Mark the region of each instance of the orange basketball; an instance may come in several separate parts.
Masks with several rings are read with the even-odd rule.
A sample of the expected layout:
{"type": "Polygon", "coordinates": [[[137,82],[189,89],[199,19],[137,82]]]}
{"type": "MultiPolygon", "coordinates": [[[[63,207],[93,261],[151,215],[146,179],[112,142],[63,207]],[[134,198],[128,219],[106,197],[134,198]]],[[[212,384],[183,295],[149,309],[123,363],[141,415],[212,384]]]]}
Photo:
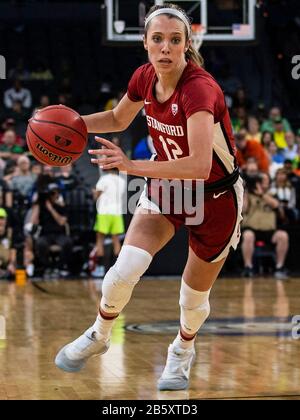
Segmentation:
{"type": "Polygon", "coordinates": [[[82,154],[87,144],[87,128],[81,116],[74,110],[63,105],[52,105],[37,111],[29,121],[26,136],[28,147],[31,152],[36,159],[45,164],[53,166],[66,166],[76,161],[82,154]]]}

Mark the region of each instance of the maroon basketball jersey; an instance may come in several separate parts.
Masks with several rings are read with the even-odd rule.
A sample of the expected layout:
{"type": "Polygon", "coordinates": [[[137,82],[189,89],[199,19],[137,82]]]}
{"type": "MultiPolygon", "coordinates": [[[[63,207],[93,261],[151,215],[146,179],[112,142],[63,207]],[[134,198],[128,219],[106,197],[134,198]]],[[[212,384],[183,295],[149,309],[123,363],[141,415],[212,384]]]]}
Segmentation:
{"type": "MultiPolygon", "coordinates": [[[[214,182],[233,172],[235,165],[235,148],[230,119],[222,90],[212,76],[202,68],[189,61],[171,97],[163,103],[157,101],[154,94],[155,86],[157,79],[153,66],[149,63],[138,68],[133,75],[129,83],[127,94],[131,101],[144,101],[144,105],[149,132],[152,138],[157,155],[157,160],[162,161],[177,159],[188,156],[189,152],[187,133],[187,119],[198,111],[207,111],[213,114],[215,126],[213,146],[214,152],[212,169],[207,183],[214,182]]],[[[201,136],[201,127],[199,127],[199,141],[206,141],[201,136]]]]}

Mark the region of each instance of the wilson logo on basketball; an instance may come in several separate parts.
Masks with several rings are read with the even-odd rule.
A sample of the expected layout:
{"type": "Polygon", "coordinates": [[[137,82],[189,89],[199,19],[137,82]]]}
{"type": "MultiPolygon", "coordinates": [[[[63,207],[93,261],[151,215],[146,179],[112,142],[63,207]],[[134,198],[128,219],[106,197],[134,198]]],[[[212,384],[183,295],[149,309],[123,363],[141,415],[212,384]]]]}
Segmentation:
{"type": "Polygon", "coordinates": [[[50,160],[50,161],[66,165],[70,164],[72,161],[72,157],[68,156],[64,156],[64,157],[58,155],[50,151],[39,143],[38,144],[37,142],[36,147],[43,155],[47,156],[50,160]]]}
{"type": "Polygon", "coordinates": [[[57,135],[55,135],[55,140],[56,144],[58,144],[60,146],[67,147],[65,146],[70,146],[72,142],[72,141],[65,138],[63,138],[57,135]]]}

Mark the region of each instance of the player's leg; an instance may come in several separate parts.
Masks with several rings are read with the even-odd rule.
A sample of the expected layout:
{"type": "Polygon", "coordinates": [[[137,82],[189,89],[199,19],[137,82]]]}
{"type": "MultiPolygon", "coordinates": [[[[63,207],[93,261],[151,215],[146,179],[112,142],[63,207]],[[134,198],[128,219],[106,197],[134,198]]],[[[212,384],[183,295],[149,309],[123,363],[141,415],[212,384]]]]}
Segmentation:
{"type": "Polygon", "coordinates": [[[242,195],[243,191],[241,182],[238,182],[234,189],[216,199],[212,197],[205,200],[204,219],[201,225],[189,227],[190,233],[188,260],[183,275],[179,299],[180,309],[180,329],[176,338],[169,347],[167,362],[162,375],[158,382],[158,390],[171,390],[186,389],[189,384],[190,370],[195,356],[194,341],[197,333],[209,315],[210,311],[209,297],[210,291],[222,268],[231,248],[236,248],[240,238],[240,228],[242,204],[242,195]]]}
{"type": "Polygon", "coordinates": [[[154,255],[171,239],[174,234],[174,227],[162,214],[150,214],[140,206],[133,218],[125,239],[125,242],[114,266],[110,268],[104,279],[102,287],[102,296],[100,304],[99,314],[94,324],[82,335],[77,339],[63,348],[58,354],[55,361],[57,366],[67,371],[74,372],[78,371],[82,368],[89,357],[96,354],[101,354],[107,351],[109,344],[109,338],[114,321],[129,301],[134,287],[149,266],[154,255]]]}
{"type": "Polygon", "coordinates": [[[190,372],[195,356],[195,351],[194,344],[197,333],[208,317],[210,312],[210,308],[209,299],[210,291],[224,264],[225,259],[214,263],[208,263],[198,257],[190,247],[189,250],[189,257],[183,275],[180,292],[180,329],[177,336],[171,345],[169,345],[167,362],[163,373],[158,382],[158,390],[173,390],[186,389],[189,384],[189,378],[190,372]]]}

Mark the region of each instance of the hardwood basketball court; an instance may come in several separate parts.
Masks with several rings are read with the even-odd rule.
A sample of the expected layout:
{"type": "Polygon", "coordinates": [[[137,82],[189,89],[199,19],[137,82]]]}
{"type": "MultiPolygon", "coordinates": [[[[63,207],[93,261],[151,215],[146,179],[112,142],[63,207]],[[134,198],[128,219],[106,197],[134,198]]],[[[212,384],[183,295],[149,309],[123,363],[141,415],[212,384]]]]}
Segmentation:
{"type": "Polygon", "coordinates": [[[178,313],[179,280],[143,279],[135,290],[134,297],[116,323],[112,337],[111,347],[108,353],[89,361],[85,370],[76,374],[68,374],[56,368],[53,361],[58,350],[65,344],[75,338],[93,322],[96,314],[101,284],[94,281],[58,281],[29,283],[24,287],[5,282],[0,283],[0,313],[3,327],[6,320],[6,339],[0,339],[0,399],[88,399],[105,400],[122,399],[126,400],[213,399],[300,399],[300,334],[294,324],[294,339],[292,335],[292,316],[300,313],[299,303],[300,291],[298,278],[285,282],[262,278],[249,281],[241,279],[219,279],[211,294],[211,316],[199,335],[196,348],[197,356],[192,375],[191,385],[189,391],[161,392],[156,391],[156,382],[163,370],[168,345],[176,334],[178,313]]]}

